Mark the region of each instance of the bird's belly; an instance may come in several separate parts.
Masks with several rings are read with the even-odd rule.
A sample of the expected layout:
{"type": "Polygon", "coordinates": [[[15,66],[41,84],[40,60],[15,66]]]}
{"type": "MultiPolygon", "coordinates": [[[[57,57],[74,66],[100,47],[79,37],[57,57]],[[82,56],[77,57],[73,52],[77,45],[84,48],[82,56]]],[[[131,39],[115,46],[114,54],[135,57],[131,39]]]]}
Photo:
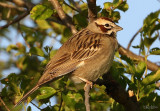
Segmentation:
{"type": "Polygon", "coordinates": [[[79,83],[84,82],[80,79],[79,78],[79,77],[83,78],[89,81],[96,81],[96,80],[110,69],[114,56],[114,51],[112,52],[106,53],[106,54],[104,53],[102,54],[98,57],[92,59],[88,61],[85,61],[84,66],[81,67],[74,71],[72,75],[71,73],[71,77],[70,77],[72,81],[76,83],[79,83]]]}

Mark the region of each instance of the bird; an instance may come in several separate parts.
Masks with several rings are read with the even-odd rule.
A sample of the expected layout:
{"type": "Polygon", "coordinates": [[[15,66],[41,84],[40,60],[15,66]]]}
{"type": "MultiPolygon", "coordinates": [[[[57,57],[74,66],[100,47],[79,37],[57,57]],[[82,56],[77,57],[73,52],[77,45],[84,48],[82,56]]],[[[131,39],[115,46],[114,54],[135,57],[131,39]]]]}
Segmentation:
{"type": "Polygon", "coordinates": [[[93,21],[93,22],[89,23],[87,27],[81,30],[75,34],[70,38],[61,46],[57,52],[51,59],[46,66],[46,67],[41,77],[35,86],[28,92],[16,103],[14,107],[20,104],[31,94],[38,89],[43,85],[54,80],[54,79],[59,78],[65,75],[69,74],[69,79],[70,79],[76,84],[83,83],[90,84],[92,87],[92,83],[96,81],[99,77],[108,72],[112,64],[114,57],[115,51],[117,50],[118,46],[118,42],[116,38],[117,32],[123,29],[123,28],[115,24],[112,20],[112,19],[105,17],[100,17],[93,21]]]}

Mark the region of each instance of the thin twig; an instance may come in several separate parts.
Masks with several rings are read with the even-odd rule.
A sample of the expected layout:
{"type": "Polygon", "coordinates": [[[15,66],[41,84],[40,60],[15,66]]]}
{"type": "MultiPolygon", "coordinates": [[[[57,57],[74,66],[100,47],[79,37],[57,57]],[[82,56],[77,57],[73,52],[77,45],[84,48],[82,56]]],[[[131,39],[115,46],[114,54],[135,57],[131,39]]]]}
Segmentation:
{"type": "Polygon", "coordinates": [[[73,7],[69,5],[64,1],[63,3],[69,7],[73,10],[74,10],[78,12],[80,11],[78,10],[73,7]]]}
{"type": "Polygon", "coordinates": [[[8,27],[13,24],[18,22],[24,18],[28,15],[30,14],[30,12],[34,5],[29,3],[26,3],[27,7],[28,5],[28,10],[24,13],[21,15],[20,15],[12,21],[1,27],[0,28],[1,29],[7,28],[8,27]]]}
{"type": "Polygon", "coordinates": [[[7,111],[11,111],[10,110],[6,105],[0,96],[0,100],[2,104],[3,104],[7,111]]]}
{"type": "Polygon", "coordinates": [[[77,4],[74,0],[70,0],[72,4],[76,7],[79,12],[81,12],[81,8],[80,8],[79,4],[77,4]]]}
{"type": "Polygon", "coordinates": [[[41,110],[38,106],[31,101],[30,103],[38,109],[41,110]]]}
{"type": "Polygon", "coordinates": [[[15,9],[21,11],[26,11],[26,9],[22,7],[18,7],[10,4],[5,4],[7,3],[0,2],[0,6],[4,7],[9,8],[15,9]]]}
{"type": "MultiPolygon", "coordinates": [[[[145,61],[145,58],[141,56],[134,54],[133,52],[126,49],[119,44],[119,49],[118,50],[121,55],[124,55],[133,60],[140,61],[145,61]]],[[[152,71],[157,71],[160,67],[160,66],[159,66],[156,64],[148,60],[147,61],[147,68],[152,71]]]]}
{"type": "Polygon", "coordinates": [[[142,28],[140,28],[134,35],[128,44],[127,49],[128,51],[133,41],[137,35],[141,32],[142,28]]]}
{"type": "Polygon", "coordinates": [[[61,111],[63,100],[62,95],[62,91],[61,93],[61,99],[59,109],[59,111],[61,111]]]}
{"type": "Polygon", "coordinates": [[[85,101],[86,111],[90,111],[90,107],[89,98],[90,98],[89,94],[91,86],[91,85],[86,83],[85,88],[84,86],[85,96],[85,101]]]}
{"type": "Polygon", "coordinates": [[[24,36],[22,31],[21,30],[19,22],[18,23],[18,29],[21,35],[25,42],[25,43],[30,50],[30,45],[29,44],[26,40],[24,36]]]}
{"type": "Polygon", "coordinates": [[[59,0],[50,0],[52,4],[56,10],[58,14],[62,21],[65,21],[63,22],[67,25],[65,26],[68,26],[71,30],[74,35],[77,31],[71,20],[68,15],[65,14],[61,6],[58,1],[59,0]]]}
{"type": "Polygon", "coordinates": [[[19,16],[15,19],[12,21],[1,27],[0,28],[1,29],[7,28],[8,27],[13,24],[18,22],[22,19],[26,17],[28,14],[29,16],[29,12],[28,11],[19,16]]]}
{"type": "MultiPolygon", "coordinates": [[[[64,1],[64,4],[71,8],[71,9],[76,11],[80,13],[80,11],[69,5],[64,1]]],[[[87,18],[87,16],[85,14],[81,13],[82,15],[83,16],[87,18]]]]}

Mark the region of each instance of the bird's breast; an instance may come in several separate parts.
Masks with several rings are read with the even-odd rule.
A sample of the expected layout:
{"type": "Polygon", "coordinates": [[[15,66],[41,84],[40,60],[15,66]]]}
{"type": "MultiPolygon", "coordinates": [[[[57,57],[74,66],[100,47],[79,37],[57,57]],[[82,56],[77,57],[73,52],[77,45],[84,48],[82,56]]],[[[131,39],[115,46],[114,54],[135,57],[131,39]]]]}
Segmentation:
{"type": "Polygon", "coordinates": [[[109,37],[106,41],[105,38],[102,43],[102,45],[100,51],[98,51],[98,53],[93,57],[84,61],[84,65],[80,67],[73,72],[73,74],[71,74],[71,79],[76,83],[80,83],[83,81],[78,78],[79,77],[80,77],[90,81],[95,81],[101,76],[109,70],[112,64],[114,56],[115,51],[117,47],[117,41],[113,40],[115,39],[109,39],[109,37]]]}

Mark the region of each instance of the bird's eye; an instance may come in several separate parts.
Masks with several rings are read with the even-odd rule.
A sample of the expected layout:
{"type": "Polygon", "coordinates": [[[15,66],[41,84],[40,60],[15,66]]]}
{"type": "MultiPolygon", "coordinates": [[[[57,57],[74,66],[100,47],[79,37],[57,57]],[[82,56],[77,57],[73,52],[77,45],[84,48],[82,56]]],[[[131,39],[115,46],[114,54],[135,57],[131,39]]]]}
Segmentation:
{"type": "Polygon", "coordinates": [[[109,27],[109,24],[105,24],[106,27],[109,27]]]}

